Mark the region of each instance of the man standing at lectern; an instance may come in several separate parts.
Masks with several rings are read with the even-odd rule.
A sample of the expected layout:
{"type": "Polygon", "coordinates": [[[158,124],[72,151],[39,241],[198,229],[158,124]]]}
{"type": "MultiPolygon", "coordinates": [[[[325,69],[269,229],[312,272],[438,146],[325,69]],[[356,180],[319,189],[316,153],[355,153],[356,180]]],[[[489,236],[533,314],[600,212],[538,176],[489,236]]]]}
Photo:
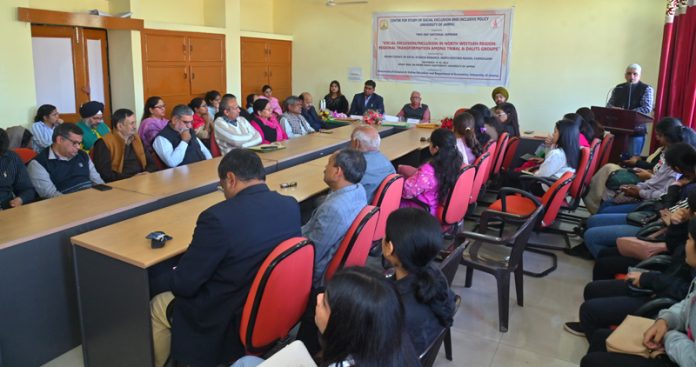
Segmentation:
{"type": "MultiPolygon", "coordinates": [[[[640,81],[641,75],[641,66],[637,64],[631,64],[626,68],[625,77],[626,83],[618,84],[612,92],[606,107],[624,109],[638,112],[649,115],[653,108],[654,94],[653,88],[649,85],[640,81]]],[[[647,129],[643,124],[631,137],[627,151],[630,156],[640,156],[645,140],[647,129]]]]}

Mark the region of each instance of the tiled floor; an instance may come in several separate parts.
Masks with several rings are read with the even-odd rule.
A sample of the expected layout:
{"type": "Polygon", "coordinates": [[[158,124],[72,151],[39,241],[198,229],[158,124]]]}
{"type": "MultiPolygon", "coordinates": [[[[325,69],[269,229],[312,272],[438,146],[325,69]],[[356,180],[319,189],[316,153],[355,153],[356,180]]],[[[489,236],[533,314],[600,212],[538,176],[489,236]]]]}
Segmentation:
{"type": "MultiPolygon", "coordinates": [[[[442,349],[434,366],[501,367],[532,366],[569,367],[578,365],[587,348],[585,339],[566,333],[562,328],[563,322],[577,319],[577,311],[582,299],[582,289],[591,277],[591,262],[570,257],[558,251],[559,264],[557,270],[548,276],[540,279],[528,277],[524,278],[525,296],[525,306],[517,306],[514,288],[511,288],[509,332],[503,333],[498,332],[498,322],[496,286],[494,278],[488,274],[475,272],[472,288],[464,288],[465,272],[461,266],[453,284],[454,291],[462,297],[462,303],[455,318],[452,330],[453,350],[453,362],[446,360],[442,349]]],[[[82,366],[82,350],[78,347],[45,365],[53,367],[82,366]]],[[[534,270],[543,268],[550,260],[529,253],[525,258],[525,267],[534,270]]]]}

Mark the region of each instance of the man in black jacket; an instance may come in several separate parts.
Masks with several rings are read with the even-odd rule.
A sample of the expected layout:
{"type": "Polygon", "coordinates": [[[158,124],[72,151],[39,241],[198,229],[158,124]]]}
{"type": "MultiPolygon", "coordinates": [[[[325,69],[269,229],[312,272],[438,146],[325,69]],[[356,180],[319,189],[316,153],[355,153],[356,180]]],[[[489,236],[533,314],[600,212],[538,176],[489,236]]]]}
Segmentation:
{"type": "MultiPolygon", "coordinates": [[[[640,81],[642,68],[637,64],[631,64],[626,68],[625,77],[626,83],[622,83],[616,86],[612,91],[610,99],[607,103],[607,107],[624,109],[639,112],[644,114],[648,114],[652,111],[654,99],[654,93],[653,88],[649,85],[640,81]]],[[[627,152],[632,156],[640,156],[642,151],[645,140],[645,135],[647,131],[645,126],[641,126],[631,137],[627,152]]]]}
{"type": "Polygon", "coordinates": [[[171,338],[171,356],[177,363],[194,366],[212,366],[227,364],[245,354],[239,335],[240,321],[244,303],[254,278],[262,262],[271,251],[284,240],[301,235],[301,225],[299,205],[294,198],[284,196],[272,191],[266,186],[264,169],[260,159],[255,153],[242,149],[234,149],[225,155],[218,168],[220,183],[226,200],[207,209],[199,215],[190,246],[171,273],[170,292],[161,293],[151,300],[151,310],[156,366],[162,366],[169,355],[171,338]],[[168,322],[167,307],[171,308],[173,326],[168,322]]]}

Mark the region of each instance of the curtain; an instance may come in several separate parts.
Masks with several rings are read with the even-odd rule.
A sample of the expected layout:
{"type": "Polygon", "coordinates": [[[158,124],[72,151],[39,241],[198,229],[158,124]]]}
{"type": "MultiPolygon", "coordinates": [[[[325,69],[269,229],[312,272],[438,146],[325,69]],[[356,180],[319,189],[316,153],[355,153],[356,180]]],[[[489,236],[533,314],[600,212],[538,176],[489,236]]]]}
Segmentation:
{"type": "Polygon", "coordinates": [[[696,127],[696,61],[696,7],[696,0],[667,0],[666,19],[663,32],[663,39],[657,89],[656,88],[655,122],[666,116],[681,118],[685,126],[696,127]]]}

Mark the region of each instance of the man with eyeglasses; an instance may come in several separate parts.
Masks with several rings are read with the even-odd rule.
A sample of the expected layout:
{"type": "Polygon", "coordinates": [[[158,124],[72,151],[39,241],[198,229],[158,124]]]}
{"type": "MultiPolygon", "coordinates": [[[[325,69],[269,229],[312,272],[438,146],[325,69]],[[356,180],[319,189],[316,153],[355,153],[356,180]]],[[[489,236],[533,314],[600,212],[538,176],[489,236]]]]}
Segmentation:
{"type": "MultiPolygon", "coordinates": [[[[626,68],[625,77],[626,83],[622,83],[616,86],[612,91],[607,107],[624,109],[639,112],[645,114],[650,114],[653,108],[654,94],[653,88],[649,85],[640,81],[642,68],[637,64],[631,64],[626,68]]],[[[640,156],[644,145],[647,128],[643,124],[631,137],[627,152],[632,156],[640,156]]]]}
{"type": "Polygon", "coordinates": [[[65,123],[55,127],[52,138],[52,145],[42,150],[28,165],[28,171],[32,184],[41,198],[51,198],[85,189],[97,184],[105,184],[91,161],[89,155],[80,149],[83,142],[83,130],[74,123],[65,123]]]}
{"type": "Polygon", "coordinates": [[[153,148],[160,159],[167,167],[175,167],[213,158],[211,153],[196,136],[192,127],[193,117],[193,110],[189,107],[185,105],[176,105],[172,111],[172,115],[170,120],[166,127],[159,133],[153,142],[153,148]]]}
{"type": "Polygon", "coordinates": [[[79,112],[82,119],[76,125],[83,130],[82,149],[89,154],[95,142],[103,136],[111,132],[108,126],[103,121],[104,104],[97,101],[91,101],[81,105],[79,112]]]}

